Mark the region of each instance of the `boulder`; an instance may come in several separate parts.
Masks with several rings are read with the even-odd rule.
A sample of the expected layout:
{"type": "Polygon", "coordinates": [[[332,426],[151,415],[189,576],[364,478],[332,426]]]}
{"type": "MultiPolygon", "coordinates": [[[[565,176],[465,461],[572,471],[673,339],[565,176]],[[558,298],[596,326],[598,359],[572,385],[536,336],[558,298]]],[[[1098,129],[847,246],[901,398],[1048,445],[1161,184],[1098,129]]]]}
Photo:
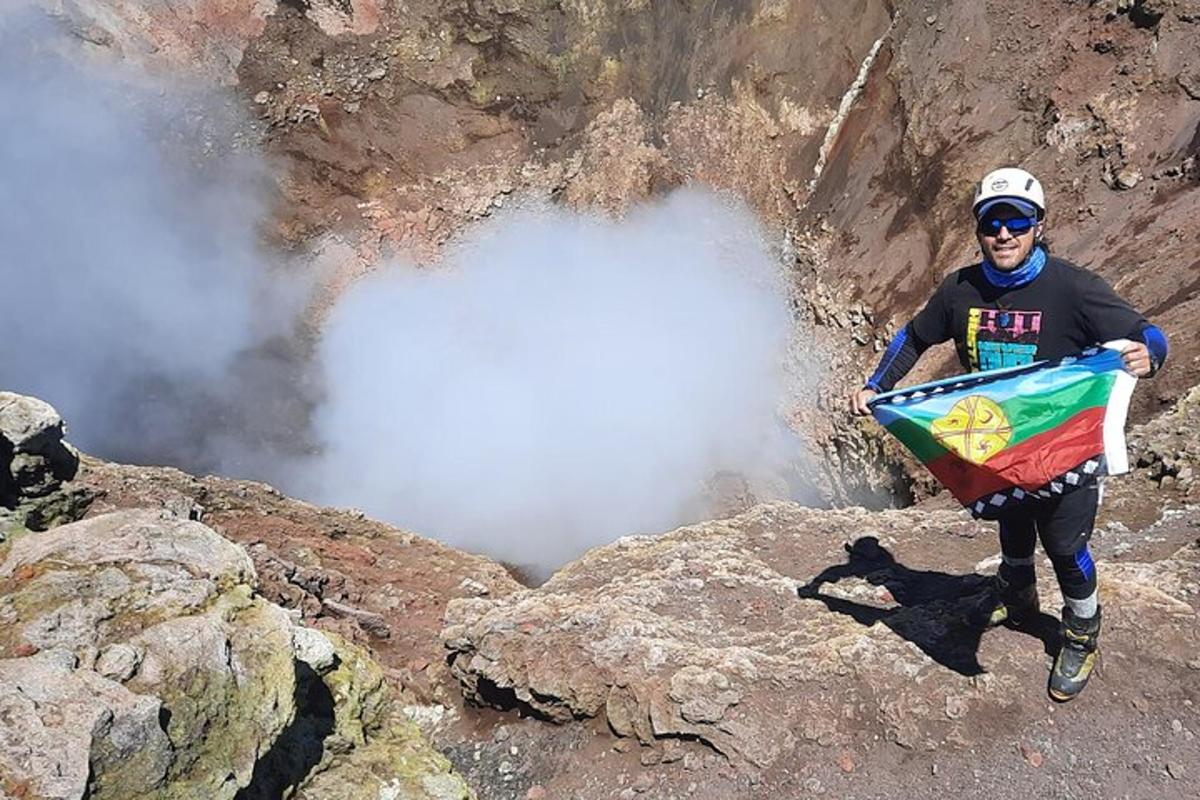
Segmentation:
{"type": "Polygon", "coordinates": [[[0,556],[0,768],[6,795],[53,798],[275,798],[307,786],[337,785],[339,791],[306,797],[380,798],[391,785],[394,797],[448,797],[423,789],[425,781],[468,798],[468,788],[401,714],[380,669],[364,651],[336,637],[296,626],[288,612],[255,595],[256,575],[247,553],[205,526],[162,511],[136,510],[105,515],[18,538],[0,556]]]}
{"type": "Polygon", "coordinates": [[[80,708],[43,721],[46,747],[32,755],[6,750],[0,754],[6,773],[28,781],[36,796],[103,798],[145,796],[170,791],[186,796],[230,797],[249,783],[256,761],[292,720],[294,687],[291,622],[282,610],[252,597],[254,570],[245,553],[204,526],[152,510],[107,515],[16,540],[0,568],[0,612],[6,623],[0,636],[0,653],[20,662],[50,657],[58,672],[41,682],[31,666],[22,667],[35,690],[48,694],[55,704],[74,703],[80,708]],[[59,785],[38,755],[51,754],[65,762],[63,774],[80,776],[68,785],[59,785]],[[133,735],[162,751],[151,759],[144,748],[120,746],[133,735]],[[115,721],[107,738],[101,726],[85,724],[84,714],[115,721]],[[78,747],[59,751],[52,746],[58,737],[72,737],[78,747]],[[125,714],[130,721],[117,726],[112,711],[125,714]]]}
{"type": "Polygon", "coordinates": [[[0,391],[0,541],[17,528],[43,530],[56,524],[72,521],[80,517],[93,495],[82,487],[64,487],[64,483],[75,477],[79,464],[79,454],[64,441],[65,424],[53,407],[39,399],[0,391]]]}
{"type": "Polygon", "coordinates": [[[51,405],[39,399],[7,392],[0,392],[0,435],[8,442],[15,452],[48,455],[57,451],[61,444],[65,428],[63,420],[51,405]]]}

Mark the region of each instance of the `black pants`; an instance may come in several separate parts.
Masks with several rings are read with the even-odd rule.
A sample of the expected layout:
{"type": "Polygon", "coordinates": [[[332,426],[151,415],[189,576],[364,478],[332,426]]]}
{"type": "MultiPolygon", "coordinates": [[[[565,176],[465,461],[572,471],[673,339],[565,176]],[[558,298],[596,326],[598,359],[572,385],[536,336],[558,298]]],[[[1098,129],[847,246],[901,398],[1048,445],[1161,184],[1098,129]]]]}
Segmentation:
{"type": "Polygon", "coordinates": [[[1035,580],[1034,552],[1038,537],[1054,567],[1063,596],[1073,599],[1086,599],[1094,593],[1097,587],[1095,566],[1088,548],[1100,499],[1100,488],[1097,483],[1053,499],[1028,503],[999,520],[1001,551],[1004,559],[1000,568],[1001,576],[1015,587],[1027,586],[1035,580]]]}

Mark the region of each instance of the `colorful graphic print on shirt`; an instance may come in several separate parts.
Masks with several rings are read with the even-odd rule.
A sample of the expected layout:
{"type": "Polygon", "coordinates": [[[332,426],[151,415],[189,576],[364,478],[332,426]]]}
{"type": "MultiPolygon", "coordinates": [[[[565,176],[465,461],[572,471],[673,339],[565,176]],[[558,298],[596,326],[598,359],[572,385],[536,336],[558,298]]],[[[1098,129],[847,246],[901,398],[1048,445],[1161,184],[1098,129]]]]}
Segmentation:
{"type": "Polygon", "coordinates": [[[973,308],[969,308],[966,341],[972,370],[976,371],[1026,365],[1035,362],[1043,312],[1006,309],[973,308]]]}

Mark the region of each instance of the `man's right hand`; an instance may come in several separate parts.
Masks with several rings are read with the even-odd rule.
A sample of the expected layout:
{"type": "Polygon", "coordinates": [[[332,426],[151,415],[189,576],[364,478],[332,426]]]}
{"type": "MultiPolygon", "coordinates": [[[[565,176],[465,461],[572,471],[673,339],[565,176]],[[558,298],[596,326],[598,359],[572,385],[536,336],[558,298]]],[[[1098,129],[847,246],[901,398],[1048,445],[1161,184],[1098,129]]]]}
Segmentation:
{"type": "Polygon", "coordinates": [[[878,393],[870,388],[864,387],[851,394],[850,399],[850,408],[852,413],[861,416],[865,416],[871,414],[868,404],[878,393]]]}

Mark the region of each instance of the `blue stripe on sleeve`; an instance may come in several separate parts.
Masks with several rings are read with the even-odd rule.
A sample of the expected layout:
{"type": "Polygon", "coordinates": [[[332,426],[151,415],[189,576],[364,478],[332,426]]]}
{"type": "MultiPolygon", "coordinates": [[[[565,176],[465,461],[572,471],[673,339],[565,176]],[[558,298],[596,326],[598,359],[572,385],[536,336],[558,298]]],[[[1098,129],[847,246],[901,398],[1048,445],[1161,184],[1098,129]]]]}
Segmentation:
{"type": "Polygon", "coordinates": [[[893,339],[889,344],[876,370],[868,380],[866,386],[876,391],[883,391],[880,381],[882,380],[900,352],[907,338],[908,324],[906,324],[893,339]]]}
{"type": "Polygon", "coordinates": [[[1168,344],[1165,335],[1161,329],[1153,325],[1148,325],[1140,331],[1143,341],[1146,345],[1151,355],[1153,372],[1157,371],[1166,360],[1168,353],[1168,344]]]}

